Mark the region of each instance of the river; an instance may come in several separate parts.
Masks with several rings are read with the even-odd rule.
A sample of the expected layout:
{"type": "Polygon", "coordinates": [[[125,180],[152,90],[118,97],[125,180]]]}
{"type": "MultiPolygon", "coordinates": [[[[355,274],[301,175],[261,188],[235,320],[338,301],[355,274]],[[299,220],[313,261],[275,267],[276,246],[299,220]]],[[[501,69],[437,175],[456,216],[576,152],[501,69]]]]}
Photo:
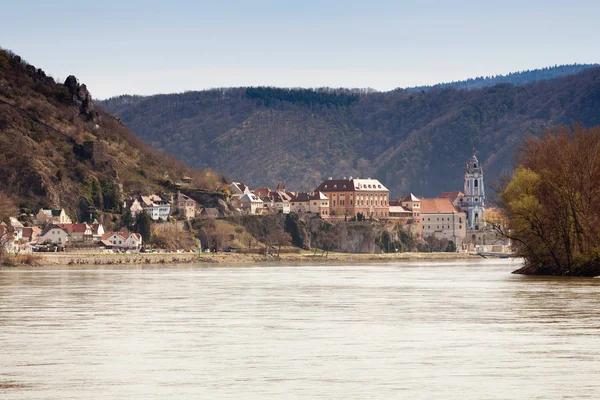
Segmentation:
{"type": "Polygon", "coordinates": [[[484,260],[477,262],[435,262],[342,266],[195,267],[191,266],[157,268],[0,270],[0,399],[297,399],[518,399],[599,398],[600,387],[600,279],[568,279],[515,276],[509,273],[521,265],[515,260],[484,260]]]}

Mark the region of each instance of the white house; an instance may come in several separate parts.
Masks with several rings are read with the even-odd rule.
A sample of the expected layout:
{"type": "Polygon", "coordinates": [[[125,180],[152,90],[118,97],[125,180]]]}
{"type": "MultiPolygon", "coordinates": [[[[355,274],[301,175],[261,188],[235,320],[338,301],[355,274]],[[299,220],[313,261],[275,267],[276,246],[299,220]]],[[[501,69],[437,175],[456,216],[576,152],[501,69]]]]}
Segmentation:
{"type": "Polygon", "coordinates": [[[128,234],[123,232],[110,232],[103,235],[101,242],[103,244],[107,247],[110,247],[124,249],[139,249],[142,244],[142,236],[138,233],[132,233],[128,234]]]}
{"type": "Polygon", "coordinates": [[[321,192],[312,193],[299,192],[290,201],[291,212],[299,213],[308,212],[321,215],[323,217],[329,216],[329,200],[326,195],[321,192]]]}
{"type": "Polygon", "coordinates": [[[248,186],[242,183],[238,182],[232,182],[230,185],[230,190],[231,196],[234,201],[241,199],[245,194],[250,194],[251,192],[248,186]]]}
{"type": "Polygon", "coordinates": [[[70,241],[70,236],[67,230],[55,224],[47,225],[37,238],[37,244],[46,244],[50,243],[55,244],[59,247],[63,247],[67,245],[70,241]]]}
{"type": "Polygon", "coordinates": [[[126,240],[125,241],[126,248],[131,249],[135,249],[137,250],[141,248],[142,244],[142,238],[140,234],[138,233],[130,233],[126,240]]]}
{"type": "Polygon", "coordinates": [[[240,208],[249,214],[261,214],[263,209],[264,202],[257,196],[255,194],[249,193],[240,198],[238,202],[240,208]]]}
{"type": "Polygon", "coordinates": [[[164,201],[160,196],[156,195],[152,195],[150,196],[140,196],[140,203],[145,212],[155,221],[160,219],[166,221],[171,213],[171,205],[168,201],[164,201]]]}
{"type": "Polygon", "coordinates": [[[270,197],[271,199],[271,204],[275,211],[285,214],[289,214],[291,209],[290,202],[291,196],[283,191],[274,191],[270,197]]]}

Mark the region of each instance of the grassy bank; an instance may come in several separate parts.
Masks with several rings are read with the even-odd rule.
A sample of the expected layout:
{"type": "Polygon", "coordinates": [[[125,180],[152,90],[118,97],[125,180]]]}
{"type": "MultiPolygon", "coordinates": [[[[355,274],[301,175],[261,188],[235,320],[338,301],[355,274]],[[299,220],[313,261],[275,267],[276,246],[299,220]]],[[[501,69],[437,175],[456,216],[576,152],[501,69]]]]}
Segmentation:
{"type": "Polygon", "coordinates": [[[299,253],[283,253],[280,257],[251,254],[228,253],[206,254],[197,255],[192,253],[174,254],[157,253],[151,254],[85,254],[51,253],[36,255],[36,263],[31,265],[21,264],[11,264],[10,267],[29,266],[45,267],[54,266],[80,266],[157,265],[182,264],[201,264],[214,265],[225,264],[229,265],[276,264],[332,264],[345,263],[350,264],[380,262],[405,261],[450,260],[457,260],[480,259],[480,257],[463,253],[413,253],[379,254],[330,253],[325,257],[319,253],[315,255],[311,252],[304,251],[299,253]]]}

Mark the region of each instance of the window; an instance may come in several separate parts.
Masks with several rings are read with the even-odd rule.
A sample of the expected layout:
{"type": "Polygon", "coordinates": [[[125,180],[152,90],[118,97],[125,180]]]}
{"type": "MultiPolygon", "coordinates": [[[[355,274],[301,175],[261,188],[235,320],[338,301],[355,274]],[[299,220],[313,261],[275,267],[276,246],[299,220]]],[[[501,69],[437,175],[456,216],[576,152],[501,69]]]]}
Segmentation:
{"type": "Polygon", "coordinates": [[[478,187],[478,180],[475,180],[474,183],[474,187],[478,187]]]}
{"type": "Polygon", "coordinates": [[[327,185],[324,185],[324,188],[327,189],[327,185]]]}

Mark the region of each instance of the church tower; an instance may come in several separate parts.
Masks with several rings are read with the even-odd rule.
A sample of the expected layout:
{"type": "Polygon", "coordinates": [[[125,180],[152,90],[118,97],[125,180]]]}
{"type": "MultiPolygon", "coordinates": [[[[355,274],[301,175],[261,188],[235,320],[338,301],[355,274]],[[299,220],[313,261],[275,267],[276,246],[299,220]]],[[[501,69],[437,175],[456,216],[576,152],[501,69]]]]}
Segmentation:
{"type": "Polygon", "coordinates": [[[483,169],[475,154],[475,150],[473,150],[473,156],[466,162],[464,189],[464,199],[462,203],[463,209],[467,214],[467,230],[476,230],[483,229],[484,225],[485,199],[485,193],[483,175],[483,169]]]}

